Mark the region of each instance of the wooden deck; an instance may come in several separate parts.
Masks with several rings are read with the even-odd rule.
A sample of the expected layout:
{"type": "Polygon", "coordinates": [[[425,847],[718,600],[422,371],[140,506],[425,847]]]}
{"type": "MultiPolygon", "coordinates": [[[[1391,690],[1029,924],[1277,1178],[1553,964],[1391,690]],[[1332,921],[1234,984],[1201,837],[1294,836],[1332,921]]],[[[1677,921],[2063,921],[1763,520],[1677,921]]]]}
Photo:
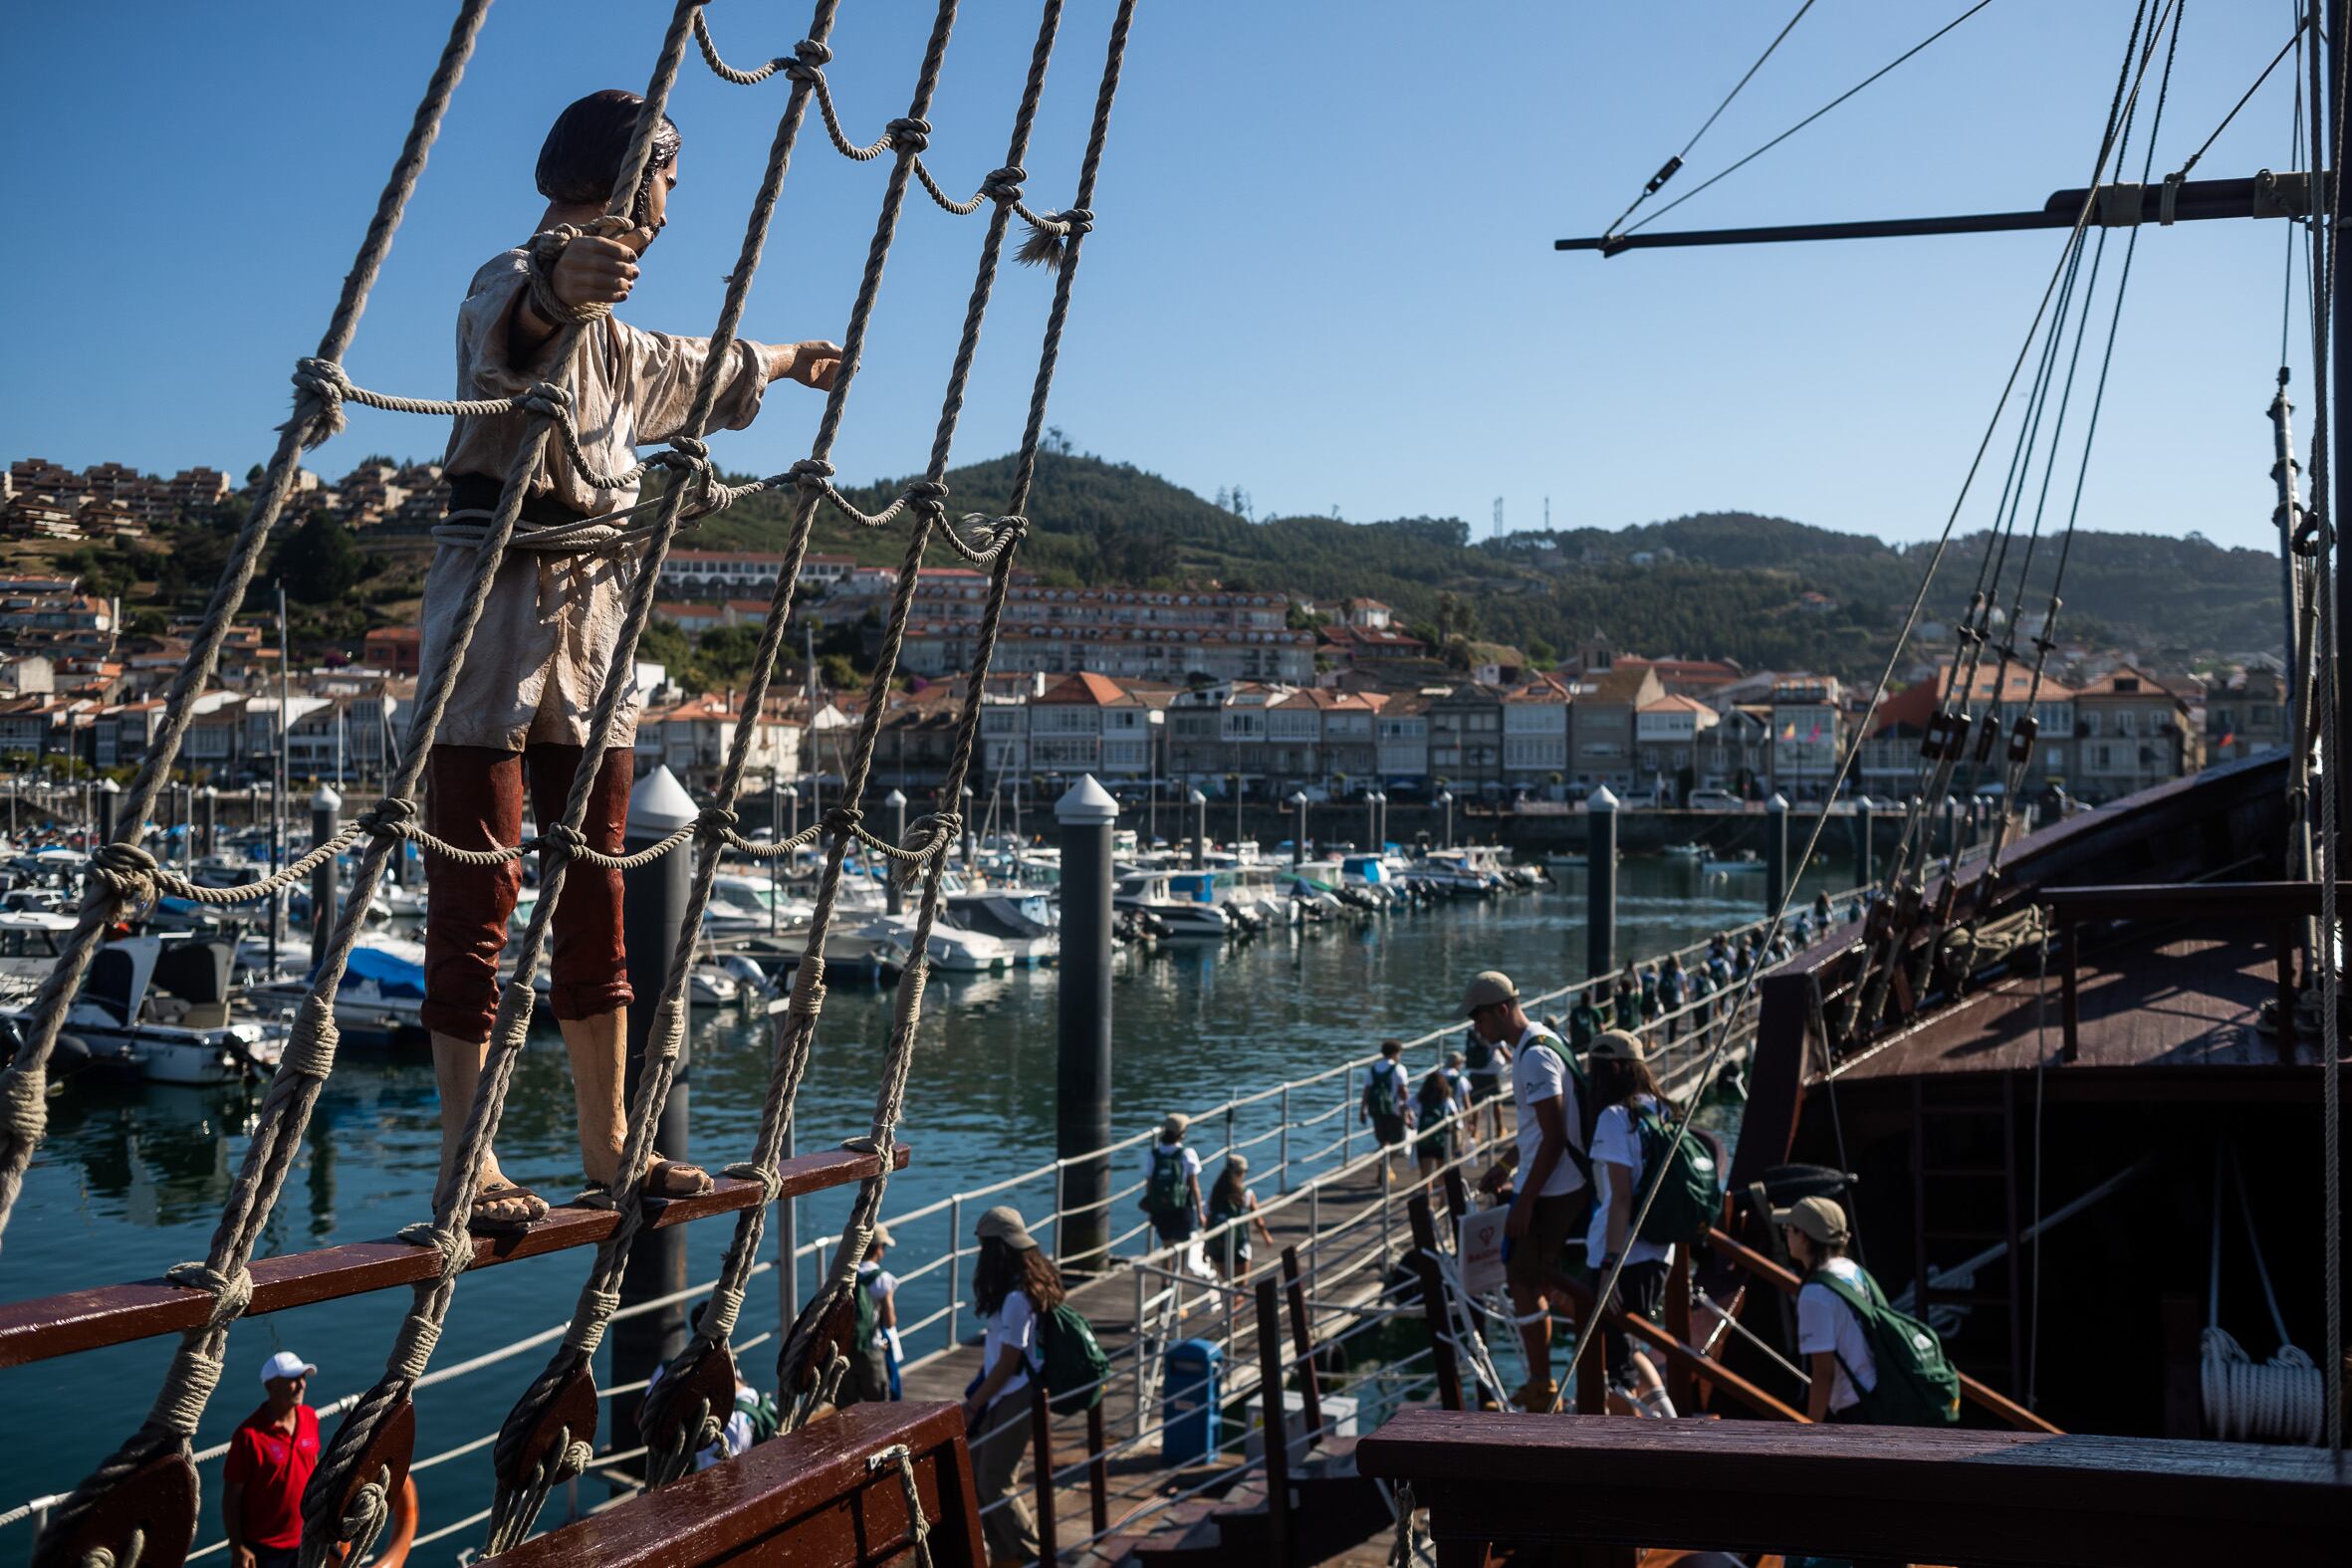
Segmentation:
{"type": "Polygon", "coordinates": [[[2079,992],[2079,1055],[2071,1062],[2060,1061],[2061,1002],[2058,970],[2009,978],[1886,1039],[1837,1070],[1841,1085],[1922,1076],[2016,1073],[2047,1065],[2051,1094],[2162,1093],[2168,1084],[2188,1093],[2265,1097],[2318,1062],[2313,1041],[2300,1041],[2290,1055],[2282,1054],[2278,1039],[2256,1028],[2259,1008],[2275,991],[2273,951],[2267,941],[2224,931],[2186,929],[2164,941],[2143,939],[2093,954],[2082,967],[2079,992]]]}

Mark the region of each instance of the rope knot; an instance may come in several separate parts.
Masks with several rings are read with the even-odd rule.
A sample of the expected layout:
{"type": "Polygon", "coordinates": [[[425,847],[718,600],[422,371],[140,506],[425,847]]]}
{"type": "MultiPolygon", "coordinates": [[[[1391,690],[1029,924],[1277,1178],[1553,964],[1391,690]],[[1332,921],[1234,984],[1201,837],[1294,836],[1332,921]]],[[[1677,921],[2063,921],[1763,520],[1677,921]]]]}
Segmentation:
{"type": "Polygon", "coordinates": [[[20,1147],[30,1148],[42,1143],[46,1128],[46,1068],[44,1064],[21,1070],[12,1066],[0,1072],[0,1118],[20,1147]]]}
{"type": "Polygon", "coordinates": [[[158,867],[153,855],[139,845],[126,842],[111,842],[98,847],[92,854],[89,873],[91,881],[117,902],[135,906],[147,903],[155,896],[154,878],[158,867]]]}
{"type": "Polygon", "coordinates": [[[725,840],[738,826],[740,818],[736,811],[724,805],[714,804],[704,808],[696,817],[694,825],[697,836],[707,839],[725,840]]]}
{"type": "Polygon", "coordinates": [[[751,1162],[739,1162],[726,1165],[721,1173],[731,1179],[757,1181],[762,1185],[765,1204],[773,1204],[782,1197],[784,1186],[783,1178],[778,1170],[751,1162]]]}
{"type": "Polygon", "coordinates": [[[570,416],[574,400],[569,389],[555,382],[542,381],[533,384],[518,400],[518,407],[525,412],[554,419],[570,416]]]}
{"type": "Polygon", "coordinates": [[[885,127],[890,147],[895,151],[918,154],[927,148],[931,125],[925,118],[903,117],[889,121],[885,127]]]}
{"type": "Polygon", "coordinates": [[[863,812],[854,805],[837,805],[825,813],[823,824],[828,835],[837,839],[851,836],[862,823],[863,812]]]}
{"type": "Polygon", "coordinates": [[[980,192],[986,198],[1001,203],[1019,202],[1023,194],[1022,185],[1028,175],[1021,165],[1009,165],[992,171],[982,182],[980,192]]]}
{"type": "Polygon", "coordinates": [[[418,808],[415,801],[401,796],[386,794],[356,818],[356,824],[369,835],[405,838],[414,834],[418,808]]]}
{"type": "Polygon", "coordinates": [[[908,502],[916,511],[935,523],[943,520],[945,516],[944,500],[949,494],[949,488],[945,483],[926,479],[912,482],[906,488],[904,493],[908,502]]]}
{"type": "Polygon", "coordinates": [[[199,1260],[175,1264],[165,1271],[166,1278],[176,1284],[210,1293],[215,1298],[208,1319],[209,1325],[215,1327],[234,1320],[245,1311],[252,1297],[253,1283],[250,1273],[242,1267],[231,1273],[224,1273],[199,1260]]]}
{"type": "Polygon", "coordinates": [[[336,360],[317,357],[298,358],[292,379],[299,392],[292,418],[281,429],[307,424],[302,446],[314,448],[344,431],[346,420],[342,405],[353,388],[343,366],[336,360]]]}
{"type": "Polygon", "coordinates": [[[464,1229],[442,1230],[433,1222],[417,1222],[395,1232],[397,1238],[408,1243],[437,1250],[442,1258],[441,1278],[445,1279],[453,1277],[470,1265],[473,1259],[473,1245],[469,1234],[464,1229]]]}
{"type": "Polygon", "coordinates": [[[1054,215],[1057,221],[1064,225],[1065,236],[1072,238],[1090,232],[1093,226],[1094,215],[1088,208],[1074,207],[1054,215]]]}
{"type": "Polygon", "coordinates": [[[590,847],[584,831],[568,823],[556,822],[541,830],[540,843],[542,849],[552,849],[565,858],[574,858],[590,847]]]}
{"type": "Polygon", "coordinates": [[[671,436],[668,443],[671,448],[697,465],[707,464],[709,457],[708,447],[701,439],[684,434],[671,436]]]}
{"type": "Polygon", "coordinates": [[[826,44],[813,39],[803,39],[794,46],[791,61],[782,67],[788,77],[796,81],[813,82],[817,80],[823,67],[831,61],[832,53],[826,44]]]}
{"type": "Polygon", "coordinates": [[[835,475],[835,467],[823,459],[812,457],[796,461],[787,474],[797,488],[822,490],[835,475]]]}

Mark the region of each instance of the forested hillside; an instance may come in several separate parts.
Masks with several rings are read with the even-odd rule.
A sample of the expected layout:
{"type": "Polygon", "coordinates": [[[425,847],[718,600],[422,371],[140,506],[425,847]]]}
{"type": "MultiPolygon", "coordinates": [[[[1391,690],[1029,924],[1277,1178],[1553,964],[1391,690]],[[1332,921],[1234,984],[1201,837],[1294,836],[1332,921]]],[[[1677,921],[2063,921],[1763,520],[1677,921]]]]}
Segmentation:
{"type": "MultiPolygon", "coordinates": [[[[1356,525],[1314,516],[1253,521],[1132,466],[1061,452],[1043,454],[1028,511],[1035,524],[1023,560],[1050,582],[1205,584],[1285,590],[1323,603],[1362,593],[1392,603],[1407,621],[1441,633],[1565,651],[1599,627],[1620,645],[1657,653],[1735,658],[1753,667],[1811,666],[1855,675],[1883,654],[1927,562],[1927,546],[1891,547],[1875,539],[1741,513],[1709,514],[1622,529],[1524,533],[1474,544],[1463,521],[1416,518],[1356,525]]],[[[2244,652],[2280,643],[2276,559],[2262,553],[2144,534],[2082,533],[2068,561],[2060,635],[2112,637],[2150,650],[2244,652]]],[[[706,524],[699,544],[780,549],[790,498],[761,496],[706,524]]],[[[1931,618],[1956,619],[1976,582],[1987,542],[1980,536],[1954,544],[1928,603],[1931,618]]],[[[950,472],[955,513],[1003,511],[1013,464],[1007,457],[950,472]]],[[[829,517],[820,524],[817,548],[894,562],[903,549],[903,532],[866,533],[829,517]]],[[[2035,559],[2024,610],[2037,617],[2046,601],[2056,543],[2045,539],[2035,559]]],[[[897,493],[898,481],[847,491],[869,509],[897,493]]]]}

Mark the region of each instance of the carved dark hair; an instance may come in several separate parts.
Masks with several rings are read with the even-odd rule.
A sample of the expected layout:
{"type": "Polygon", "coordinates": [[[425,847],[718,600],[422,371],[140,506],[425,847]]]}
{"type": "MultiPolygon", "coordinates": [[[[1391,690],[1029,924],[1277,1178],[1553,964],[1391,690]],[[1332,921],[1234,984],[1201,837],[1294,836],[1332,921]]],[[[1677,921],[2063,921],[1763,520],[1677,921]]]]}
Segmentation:
{"type": "MultiPolygon", "coordinates": [[[[574,204],[608,204],[645,103],[639,95],[620,90],[602,90],[576,101],[559,115],[541,148],[536,169],[536,188],[552,201],[574,204]]],[[[682,146],[682,135],[666,114],[653,135],[644,177],[647,184],[675,161],[682,146]]],[[[648,222],[645,188],[641,185],[634,202],[635,216],[642,225],[648,222]]]]}

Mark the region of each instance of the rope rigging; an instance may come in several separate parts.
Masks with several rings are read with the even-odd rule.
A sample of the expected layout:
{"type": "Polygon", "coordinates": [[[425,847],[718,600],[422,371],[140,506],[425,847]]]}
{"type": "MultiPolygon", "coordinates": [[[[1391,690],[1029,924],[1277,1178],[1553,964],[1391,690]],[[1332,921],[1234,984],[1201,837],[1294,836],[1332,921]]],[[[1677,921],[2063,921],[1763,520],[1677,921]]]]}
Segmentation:
{"type": "Polygon", "coordinates": [[[1650,179],[1642,191],[1604,230],[1604,236],[1612,234],[1681,169],[1693,149],[1809,11],[1816,0],[1802,0],[1802,4],[1678,151],[1670,157],[1650,179]]]}
{"type": "MultiPolygon", "coordinates": [[[[1934,579],[1949,550],[1957,523],[2080,239],[2095,210],[2097,185],[2117,147],[2118,113],[2112,111],[2085,198],[2018,350],[1909,605],[1882,673],[1827,784],[1779,900],[1766,925],[1760,945],[1767,952],[1778,936],[1803,875],[1828,825],[1832,804],[1856,768],[1876,714],[1884,702],[1905,649],[1923,613],[1934,579]]],[[[1738,988],[1722,1007],[1697,1082],[1710,1081],[1731,1035],[1731,1022],[1750,999],[1765,966],[1756,965],[1736,983],[1738,988]]],[[[1553,1410],[1575,1384],[1577,1368],[1590,1345],[1602,1335],[1579,1331],[1555,1388],[1553,1410]]],[[[2148,48],[2140,53],[2136,74],[2131,69],[2132,48],[2125,53],[2130,99],[2118,94],[2119,106],[2135,103],[2153,57],[2154,31],[2148,48]]],[[[1694,1094],[1674,1112],[1664,1147],[1674,1148],[1696,1114],[1700,1098],[1694,1094]]],[[[1665,1184],[1653,1182],[1637,1204],[1626,1231],[1638,1236],[1665,1184]]],[[[1627,1257],[1616,1258],[1595,1287],[1595,1301],[1603,1307],[1613,1300],[1627,1257]]],[[[2157,30],[2181,0],[2167,0],[2157,30]]],[[[2137,44],[2139,23],[2136,18],[2132,40],[2137,44]]]]}
{"type": "MultiPolygon", "coordinates": [[[[755,1159],[727,1170],[779,1196],[781,1144],[823,1000],[823,942],[852,843],[922,881],[923,905],[869,1137],[878,1171],[858,1189],[853,1235],[869,1229],[888,1176],[943,870],[961,821],[947,810],[918,820],[896,844],[865,830],[853,801],[866,778],[926,548],[934,536],[991,573],[991,596],[945,800],[955,799],[975,746],[979,701],[1020,539],[1050,391],[1135,1],[1119,6],[1074,202],[1058,214],[1023,206],[1019,181],[1063,2],[1048,0],[1007,157],[971,204],[949,202],[919,163],[958,0],[941,0],[907,115],[892,122],[881,149],[895,153],[842,353],[811,454],[784,474],[734,487],[719,484],[704,443],[726,358],[707,355],[681,436],[621,474],[596,474],[582,453],[566,387],[587,312],[565,311],[549,356],[558,373],[511,399],[412,399],[357,388],[341,366],[355,322],[489,6],[466,0],[320,350],[297,365],[298,402],[130,801],[122,838],[96,853],[82,927],[44,990],[35,1028],[7,1074],[7,1143],[0,1150],[0,1224],[39,1138],[43,1068],[63,1011],[107,923],[166,892],[220,904],[270,895],[353,844],[365,844],[206,1260],[177,1267],[172,1277],[214,1297],[206,1323],[182,1338],[150,1417],[53,1515],[37,1560],[45,1562],[122,1477],[160,1458],[186,1462],[190,1437],[218,1378],[226,1328],[251,1300],[248,1259],[285,1181],[336,1051],[333,999],[390,850],[409,839],[474,865],[541,857],[541,892],[498,1003],[484,1069],[432,1218],[400,1233],[442,1257],[400,1323],[382,1378],[353,1405],[305,1493],[305,1563],[368,1551],[386,1516],[385,1486],[356,1467],[423,1375],[472,1249],[467,1226],[531,1014],[532,984],[570,862],[627,870],[697,844],[696,875],[631,1104],[612,1203],[619,1220],[600,1245],[558,1353],[502,1429],[490,1550],[521,1540],[552,1486],[585,1470],[593,1434],[549,1427],[557,1392],[585,1372],[618,1300],[619,1275],[642,1217],[652,1138],[679,1057],[693,945],[723,851],[783,856],[824,837],[829,846],[807,952],[783,1018],[755,1159]],[[340,431],[345,401],[429,416],[523,413],[531,423],[492,512],[460,540],[479,552],[450,655],[421,692],[399,770],[376,808],[273,877],[234,888],[198,889],[159,867],[135,840],[191,712],[284,501],[298,455],[340,431]],[[870,528],[913,517],[881,660],[853,748],[846,801],[805,832],[772,844],[743,839],[735,815],[755,726],[737,726],[717,800],[664,840],[624,856],[593,850],[583,831],[592,782],[612,736],[665,555],[679,529],[751,493],[790,486],[796,494],[791,546],[745,699],[749,712],[764,708],[818,510],[827,506],[870,528]],[[444,843],[417,825],[413,795],[493,578],[510,549],[599,550],[642,540],[644,548],[563,817],[519,845],[472,852],[444,843]],[[827,454],[836,438],[910,181],[957,213],[991,202],[991,221],[925,476],[879,514],[862,514],[833,489],[827,454]],[[1055,262],[1056,283],[1008,515],[948,520],[944,476],[1007,230],[1016,213],[1033,227],[1022,258],[1055,262]],[[526,483],[545,459],[554,435],[594,487],[622,491],[658,469],[671,477],[656,497],[582,525],[533,528],[519,522],[526,483]]],[[[680,0],[665,34],[605,221],[622,221],[642,176],[690,36],[721,79],[750,85],[780,72],[793,83],[712,337],[733,340],[812,98],[841,144],[822,71],[838,0],[819,0],[807,39],[767,71],[735,73],[716,54],[696,0],[680,0]]],[[[726,1281],[678,1372],[726,1343],[758,1245],[764,1205],[741,1215],[726,1281]]],[[[535,297],[560,246],[534,252],[535,297]]],[[[854,1260],[847,1237],[830,1288],[843,1289],[854,1260]]],[[[781,1364],[808,1349],[797,1334],[781,1364]]]]}
{"type": "Polygon", "coordinates": [[[1978,0],[1965,11],[1869,76],[1697,186],[1628,227],[1612,226],[1610,233],[1619,236],[1639,231],[1814,123],[1946,36],[1991,4],[1993,0],[1978,0]]]}

